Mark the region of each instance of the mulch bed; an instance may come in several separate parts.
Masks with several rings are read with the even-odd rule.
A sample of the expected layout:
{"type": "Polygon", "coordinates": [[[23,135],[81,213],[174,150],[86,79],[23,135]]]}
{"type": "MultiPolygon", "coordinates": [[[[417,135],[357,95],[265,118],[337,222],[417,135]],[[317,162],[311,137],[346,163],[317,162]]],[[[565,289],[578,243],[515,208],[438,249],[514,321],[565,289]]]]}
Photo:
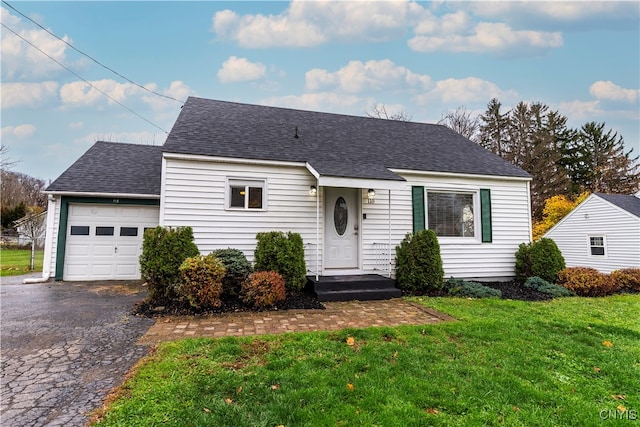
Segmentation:
{"type": "Polygon", "coordinates": [[[482,282],[483,285],[502,291],[502,299],[508,299],[528,301],[541,301],[553,299],[553,297],[549,295],[526,287],[515,282],[511,281],[512,282],[482,282]]]}

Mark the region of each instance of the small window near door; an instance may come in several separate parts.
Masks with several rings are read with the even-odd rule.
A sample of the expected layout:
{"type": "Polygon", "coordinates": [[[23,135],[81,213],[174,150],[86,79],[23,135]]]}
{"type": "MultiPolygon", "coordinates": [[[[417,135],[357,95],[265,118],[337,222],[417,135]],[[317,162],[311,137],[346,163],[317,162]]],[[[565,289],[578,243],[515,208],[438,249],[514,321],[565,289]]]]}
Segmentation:
{"type": "Polygon", "coordinates": [[[71,226],[70,234],[73,235],[87,235],[87,237],[90,233],[90,227],[88,226],[71,226]]]}
{"type": "Polygon", "coordinates": [[[590,250],[590,254],[593,256],[605,256],[605,241],[604,236],[590,236],[589,238],[590,250]]]}
{"type": "Polygon", "coordinates": [[[228,179],[228,203],[227,207],[230,209],[249,210],[266,210],[266,180],[254,180],[228,179]]]}
{"type": "Polygon", "coordinates": [[[138,228],[136,227],[120,227],[120,236],[124,236],[131,237],[138,236],[138,228]]]}
{"type": "Polygon", "coordinates": [[[113,236],[114,234],[114,227],[111,227],[99,226],[97,227],[96,228],[96,236],[113,236]]]}

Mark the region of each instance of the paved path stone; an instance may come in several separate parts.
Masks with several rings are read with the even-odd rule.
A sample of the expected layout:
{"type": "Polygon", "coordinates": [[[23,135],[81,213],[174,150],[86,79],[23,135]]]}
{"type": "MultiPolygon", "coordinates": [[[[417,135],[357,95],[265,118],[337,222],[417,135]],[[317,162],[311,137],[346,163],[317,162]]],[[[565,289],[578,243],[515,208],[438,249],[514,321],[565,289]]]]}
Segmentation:
{"type": "Polygon", "coordinates": [[[454,319],[447,315],[411,302],[399,299],[382,301],[324,302],[326,310],[293,310],[252,313],[235,313],[198,317],[188,317],[180,316],[160,318],[137,343],[141,345],[146,345],[192,337],[209,337],[242,336],[323,330],[336,330],[346,328],[361,328],[375,326],[392,326],[430,324],[454,319]]]}

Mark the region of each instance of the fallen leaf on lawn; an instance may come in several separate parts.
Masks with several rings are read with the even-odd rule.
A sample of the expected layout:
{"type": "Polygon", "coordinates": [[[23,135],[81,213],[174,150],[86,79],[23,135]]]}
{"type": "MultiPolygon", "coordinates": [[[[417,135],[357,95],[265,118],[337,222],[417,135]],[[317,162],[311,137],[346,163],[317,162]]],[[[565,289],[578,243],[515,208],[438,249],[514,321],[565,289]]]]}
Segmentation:
{"type": "Polygon", "coordinates": [[[607,347],[611,347],[613,345],[611,341],[605,340],[604,342],[603,340],[603,345],[607,347]]]}
{"type": "Polygon", "coordinates": [[[399,353],[398,352],[397,350],[393,355],[394,360],[395,359],[397,358],[399,353]]]}
{"type": "Polygon", "coordinates": [[[601,368],[597,367],[593,367],[593,370],[597,373],[599,373],[601,370],[601,368]]]}
{"type": "Polygon", "coordinates": [[[627,411],[627,408],[622,405],[618,405],[616,409],[620,412],[623,413],[627,411]]]}
{"type": "Polygon", "coordinates": [[[514,411],[517,412],[521,409],[519,407],[514,405],[513,408],[514,411]]]}
{"type": "Polygon", "coordinates": [[[241,386],[239,386],[236,391],[237,393],[241,393],[243,389],[243,387],[241,386]]]}
{"type": "Polygon", "coordinates": [[[349,391],[353,391],[354,389],[354,385],[352,383],[348,383],[346,386],[349,391]]]}
{"type": "Polygon", "coordinates": [[[272,386],[271,384],[271,388],[272,390],[276,390],[280,388],[280,384],[273,384],[272,386]]]}
{"type": "Polygon", "coordinates": [[[229,404],[233,403],[233,400],[229,398],[226,398],[224,399],[225,403],[229,404]]]}
{"type": "Polygon", "coordinates": [[[204,412],[208,413],[212,412],[207,408],[205,408],[207,407],[203,408],[204,412]]]}
{"type": "Polygon", "coordinates": [[[346,341],[347,345],[352,346],[354,346],[355,342],[355,340],[354,338],[350,336],[351,337],[347,337],[346,341]]]}
{"type": "Polygon", "coordinates": [[[426,412],[430,414],[436,415],[440,412],[436,409],[432,408],[428,408],[427,410],[426,408],[426,412]]]}
{"type": "Polygon", "coordinates": [[[611,397],[616,400],[624,400],[626,399],[626,395],[621,394],[617,394],[611,395],[611,397]]]}

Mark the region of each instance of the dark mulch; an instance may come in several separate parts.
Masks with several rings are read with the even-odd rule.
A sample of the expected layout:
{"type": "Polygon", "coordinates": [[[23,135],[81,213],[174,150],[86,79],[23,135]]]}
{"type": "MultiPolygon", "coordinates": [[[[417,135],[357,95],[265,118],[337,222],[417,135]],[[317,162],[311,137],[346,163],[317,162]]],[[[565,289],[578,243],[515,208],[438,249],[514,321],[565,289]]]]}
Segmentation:
{"type": "Polygon", "coordinates": [[[132,312],[136,315],[147,317],[159,317],[177,315],[204,315],[237,312],[251,312],[272,311],[298,309],[323,309],[325,308],[312,293],[304,291],[300,292],[288,292],[287,297],[284,301],[277,303],[274,307],[266,309],[260,309],[244,304],[238,297],[224,297],[221,306],[215,309],[197,309],[191,306],[186,302],[182,302],[178,301],[162,306],[150,303],[145,300],[135,306],[132,312]]]}
{"type": "Polygon", "coordinates": [[[547,294],[528,288],[511,280],[510,282],[482,282],[483,285],[502,291],[502,299],[507,299],[529,301],[541,301],[553,299],[553,297],[547,294]]]}

